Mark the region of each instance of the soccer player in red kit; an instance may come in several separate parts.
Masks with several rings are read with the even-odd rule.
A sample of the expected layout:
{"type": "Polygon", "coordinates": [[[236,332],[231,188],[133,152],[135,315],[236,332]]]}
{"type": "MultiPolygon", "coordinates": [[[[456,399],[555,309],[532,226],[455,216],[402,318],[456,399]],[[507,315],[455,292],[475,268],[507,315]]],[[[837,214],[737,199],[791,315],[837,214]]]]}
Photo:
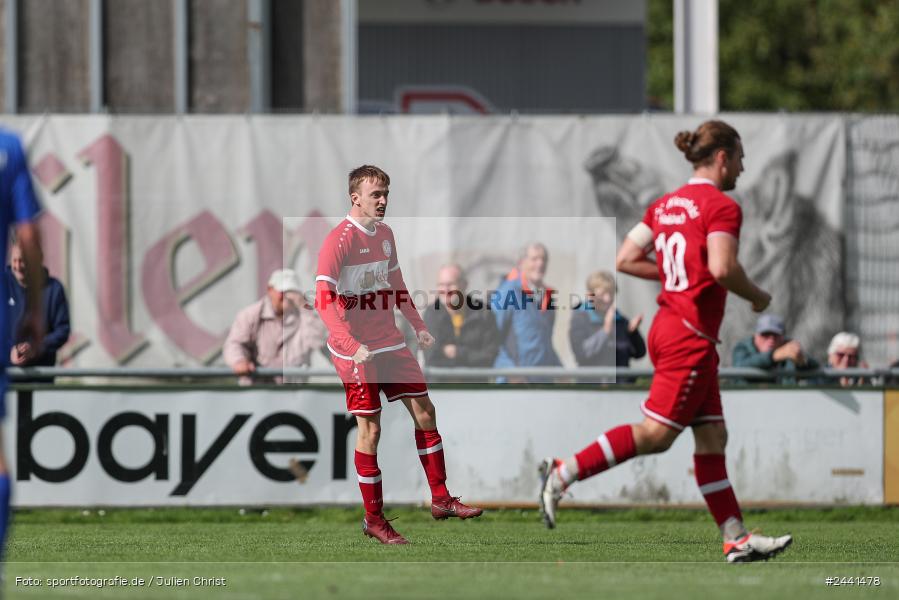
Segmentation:
{"type": "Polygon", "coordinates": [[[674,142],[694,168],[693,177],[682,187],[654,201],[623,242],[616,258],[617,270],[642,278],[661,280],[662,290],[658,297],[659,308],[649,333],[649,351],[655,370],[648,399],[642,404],[643,422],[616,427],[599,436],[597,440],[567,460],[548,458],[540,464],[541,483],[540,506],[546,526],[555,527],[557,505],[564,491],[575,481],[588,478],[638,455],[664,452],[687,426],[692,428],[695,444],[694,465],[697,484],[721,532],[727,562],[766,560],[785,550],[793,542],[790,535],[774,538],[745,531],[741,511],[727,476],[724,451],[727,437],[717,379],[718,355],[715,348],[728,290],[750,302],[754,311],[762,312],[772,298],[749,279],[737,259],[742,213],[739,205],[723,192],[733,189],[742,170],[743,147],[738,133],[726,123],[714,120],[703,123],[695,132],[678,132],[674,142]],[[657,261],[648,260],[648,254],[655,249],[657,261]]]}
{"type": "Polygon", "coordinates": [[[465,505],[447,491],[443,446],[436,425],[436,416],[421,369],[407,347],[394,319],[394,307],[398,307],[415,331],[419,342],[425,349],[434,343],[407,290],[399,264],[393,232],[383,221],[387,209],[390,177],[378,167],[364,165],[349,173],[349,192],[352,205],[348,216],[329,233],[320,250],[316,280],[316,306],[329,331],[328,347],[337,372],[345,386],[347,410],[357,418],[357,437],[355,464],[364,505],[363,533],[386,544],[404,544],[409,542],[394,530],[383,514],[381,473],[377,460],[377,448],[380,435],[381,391],[389,403],[401,399],[414,421],[416,446],[432,493],[431,513],[435,519],[457,518],[464,519],[480,516],[483,510],[465,505]]]}

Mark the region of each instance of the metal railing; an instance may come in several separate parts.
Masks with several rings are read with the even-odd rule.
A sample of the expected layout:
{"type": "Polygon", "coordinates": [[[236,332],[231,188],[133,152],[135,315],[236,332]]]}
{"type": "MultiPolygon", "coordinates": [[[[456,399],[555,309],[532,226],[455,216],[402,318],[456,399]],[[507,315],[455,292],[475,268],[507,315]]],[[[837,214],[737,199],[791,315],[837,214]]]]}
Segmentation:
{"type": "MultiPolygon", "coordinates": [[[[470,368],[432,368],[424,368],[425,377],[430,381],[451,380],[455,382],[474,382],[485,383],[500,378],[511,380],[612,383],[615,379],[622,381],[650,378],[655,370],[648,368],[583,367],[573,368],[560,367],[470,368]]],[[[237,377],[228,367],[186,368],[160,368],[112,367],[92,368],[30,367],[26,368],[8,368],[7,372],[12,382],[55,378],[126,379],[191,380],[226,379],[237,377]]],[[[754,368],[727,367],[719,370],[719,378],[726,381],[774,382],[786,379],[795,380],[837,381],[843,378],[862,378],[869,381],[899,380],[899,368],[887,369],[873,369],[855,368],[839,370],[827,369],[800,371],[770,371],[754,368]]],[[[332,368],[312,368],[293,367],[281,369],[258,368],[252,377],[262,379],[286,378],[290,379],[325,378],[338,382],[337,376],[332,368]]]]}

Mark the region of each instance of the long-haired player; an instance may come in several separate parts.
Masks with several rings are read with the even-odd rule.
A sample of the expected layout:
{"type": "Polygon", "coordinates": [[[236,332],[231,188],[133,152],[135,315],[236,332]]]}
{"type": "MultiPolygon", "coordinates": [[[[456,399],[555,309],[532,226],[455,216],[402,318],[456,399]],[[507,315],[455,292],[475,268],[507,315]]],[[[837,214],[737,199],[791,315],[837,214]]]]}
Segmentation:
{"type": "Polygon", "coordinates": [[[741,207],[724,192],[732,190],[743,169],[743,147],[738,131],[723,121],[713,120],[701,124],[697,130],[678,132],[674,143],[695,169],[687,184],[649,204],[642,221],[629,232],[615,259],[619,271],[642,278],[660,280],[659,307],[648,336],[649,350],[655,370],[648,399],[642,404],[643,422],[615,427],[576,454],[564,460],[548,458],[539,466],[542,484],[540,502],[545,525],[555,527],[557,506],[564,491],[576,481],[585,479],[640,455],[665,452],[685,428],[691,427],[695,443],[694,466],[698,486],[723,537],[726,561],[741,562],[767,559],[783,551],[793,541],[790,535],[774,538],[748,532],[725,468],[726,433],[718,383],[717,338],[728,290],[749,302],[757,313],[766,309],[772,297],[749,279],[736,257],[742,219],[741,207]],[[647,257],[654,250],[656,262],[647,257]]]}

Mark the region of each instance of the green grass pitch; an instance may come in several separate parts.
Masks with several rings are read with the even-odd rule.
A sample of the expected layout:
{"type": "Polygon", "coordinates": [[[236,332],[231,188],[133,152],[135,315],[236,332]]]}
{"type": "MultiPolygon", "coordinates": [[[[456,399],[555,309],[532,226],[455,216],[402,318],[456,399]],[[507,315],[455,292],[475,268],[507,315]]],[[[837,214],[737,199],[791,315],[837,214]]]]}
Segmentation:
{"type": "Polygon", "coordinates": [[[796,542],[785,554],[767,563],[725,565],[716,529],[705,511],[677,510],[561,511],[558,529],[547,531],[534,510],[495,510],[476,520],[434,522],[426,509],[400,508],[387,511],[397,529],[414,543],[403,547],[385,547],[361,535],[359,510],[334,508],[240,513],[235,509],[180,509],[83,511],[58,509],[17,512],[5,567],[5,598],[116,599],[172,598],[397,599],[442,598],[551,599],[736,598],[899,598],[899,508],[860,508],[748,511],[746,524],[772,534],[793,533],[796,542]],[[51,585],[53,578],[118,578],[128,580],[129,586],[51,585]],[[880,585],[826,585],[827,577],[879,578],[880,585]],[[135,578],[144,579],[143,585],[130,585],[135,578]]]}

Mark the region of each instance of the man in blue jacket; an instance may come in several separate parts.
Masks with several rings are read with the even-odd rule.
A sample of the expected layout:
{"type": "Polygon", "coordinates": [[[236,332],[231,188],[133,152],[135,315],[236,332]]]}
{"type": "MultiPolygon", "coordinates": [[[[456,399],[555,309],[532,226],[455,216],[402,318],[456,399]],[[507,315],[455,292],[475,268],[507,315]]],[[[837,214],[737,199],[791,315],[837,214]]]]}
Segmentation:
{"type": "Polygon", "coordinates": [[[518,267],[500,286],[492,296],[491,306],[495,315],[501,346],[493,367],[500,368],[542,366],[560,366],[561,362],[552,345],[552,336],[555,317],[555,290],[545,285],[544,278],[548,261],[548,251],[544,245],[536,242],[529,244],[523,249],[518,267]]]}
{"type": "Polygon", "coordinates": [[[10,249],[10,264],[7,268],[8,308],[11,326],[10,332],[13,337],[11,341],[10,362],[13,366],[55,366],[58,351],[68,340],[70,333],[69,307],[63,285],[56,279],[48,275],[46,268],[41,267],[44,273],[43,289],[41,296],[41,312],[45,329],[45,336],[40,347],[33,347],[31,341],[17,333],[26,308],[27,286],[27,264],[20,245],[16,242],[10,249]]]}

